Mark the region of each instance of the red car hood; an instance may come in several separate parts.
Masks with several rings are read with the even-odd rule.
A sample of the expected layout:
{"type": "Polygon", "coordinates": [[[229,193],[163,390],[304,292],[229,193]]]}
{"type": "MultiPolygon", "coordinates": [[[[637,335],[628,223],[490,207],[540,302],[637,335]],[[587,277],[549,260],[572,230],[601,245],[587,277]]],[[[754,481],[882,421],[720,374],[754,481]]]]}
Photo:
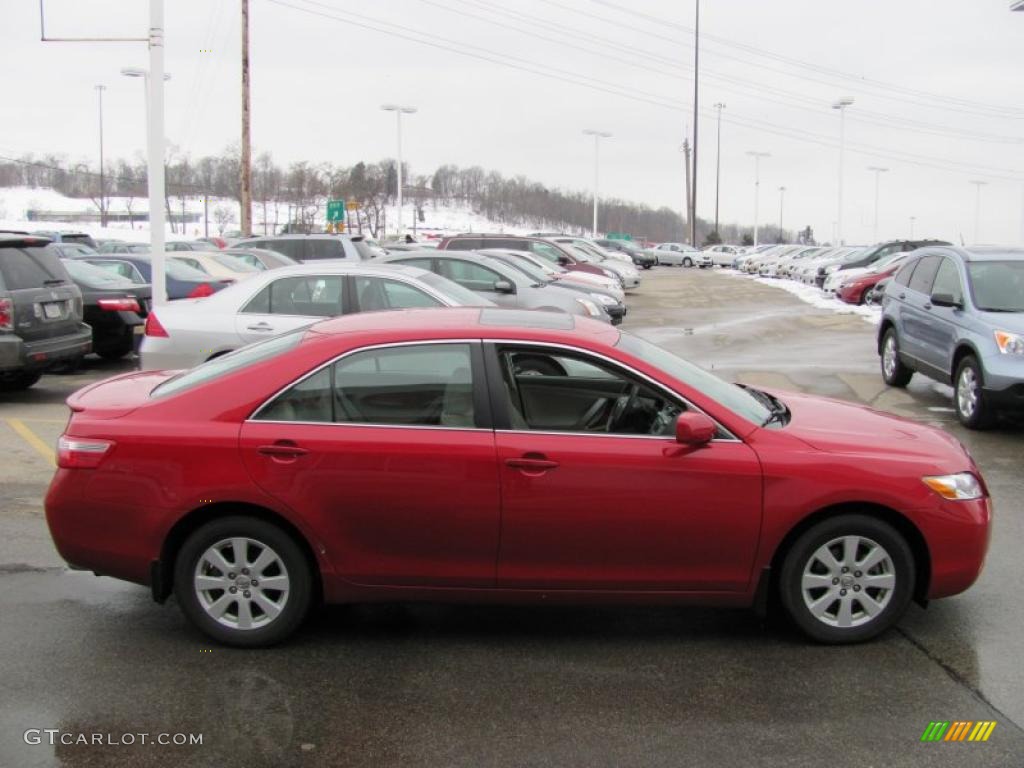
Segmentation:
{"type": "Polygon", "coordinates": [[[974,468],[973,462],[957,439],[943,430],[848,402],[790,392],[771,392],[791,410],[791,419],[782,431],[823,452],[850,454],[890,455],[894,458],[929,458],[944,471],[962,471],[974,468]]]}

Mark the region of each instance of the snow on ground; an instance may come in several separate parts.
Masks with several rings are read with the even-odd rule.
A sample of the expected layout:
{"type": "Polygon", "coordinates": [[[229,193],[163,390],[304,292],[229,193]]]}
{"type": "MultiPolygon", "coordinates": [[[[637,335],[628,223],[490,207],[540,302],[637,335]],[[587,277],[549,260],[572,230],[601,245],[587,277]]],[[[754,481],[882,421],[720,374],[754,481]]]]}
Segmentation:
{"type": "Polygon", "coordinates": [[[853,314],[861,317],[873,325],[879,325],[881,314],[880,307],[873,305],[856,305],[848,304],[836,298],[828,296],[818,287],[807,285],[786,279],[765,278],[747,274],[731,269],[725,269],[726,273],[738,278],[752,280],[758,283],[775,287],[786,291],[792,294],[802,301],[814,307],[833,311],[839,314],[853,314]]]}
{"type": "MultiPolygon", "coordinates": [[[[35,210],[62,212],[95,211],[97,206],[89,198],[68,198],[49,188],[10,187],[0,189],[0,229],[77,231],[86,232],[94,237],[143,242],[149,239],[149,222],[136,222],[133,229],[127,222],[119,222],[105,228],[96,223],[77,223],[28,220],[26,211],[35,210]]],[[[538,230],[536,226],[512,226],[491,220],[462,202],[426,201],[422,207],[424,221],[415,221],[415,229],[420,239],[431,239],[464,232],[525,234],[538,230]]],[[[220,230],[213,217],[215,209],[226,208],[231,214],[225,230],[238,229],[239,205],[234,199],[210,199],[208,207],[209,217],[208,230],[211,235],[219,234],[220,230]]],[[[267,233],[273,234],[273,224],[285,225],[288,215],[288,205],[278,204],[276,213],[272,204],[267,207],[267,233]]],[[[166,236],[169,240],[194,239],[203,235],[204,227],[201,221],[187,224],[185,233],[172,232],[168,224],[166,236]]],[[[253,204],[253,234],[264,234],[263,207],[259,202],[253,204]]],[[[407,201],[402,216],[407,231],[411,233],[414,227],[414,214],[411,202],[407,201]]],[[[126,198],[109,198],[108,210],[121,213],[127,211],[126,198]]],[[[203,204],[201,199],[186,199],[185,212],[203,214],[203,204]]],[[[397,206],[386,206],[385,217],[389,231],[393,231],[397,216],[397,206]]],[[[148,199],[137,198],[132,201],[133,213],[148,212],[148,199]]],[[[171,208],[176,213],[181,212],[181,200],[171,197],[171,208]]]]}

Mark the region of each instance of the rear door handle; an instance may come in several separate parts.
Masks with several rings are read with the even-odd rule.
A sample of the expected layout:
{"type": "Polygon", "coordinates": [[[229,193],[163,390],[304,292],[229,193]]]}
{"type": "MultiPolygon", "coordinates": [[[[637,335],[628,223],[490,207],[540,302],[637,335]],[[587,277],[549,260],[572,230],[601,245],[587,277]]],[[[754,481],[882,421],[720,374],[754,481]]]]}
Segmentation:
{"type": "Polygon", "coordinates": [[[282,443],[276,443],[271,445],[264,445],[257,448],[258,453],[275,458],[286,459],[295,459],[307,455],[310,451],[294,444],[282,443]]]}
{"type": "Polygon", "coordinates": [[[898,298],[902,300],[906,298],[906,294],[903,292],[901,292],[898,296],[898,298]]]}
{"type": "Polygon", "coordinates": [[[248,330],[259,331],[272,331],[274,327],[264,322],[260,322],[260,323],[253,325],[246,326],[248,330]]]}
{"type": "Polygon", "coordinates": [[[520,457],[522,458],[511,458],[506,460],[506,465],[512,468],[520,469],[528,473],[543,472],[560,467],[558,462],[542,458],[520,457]]]}

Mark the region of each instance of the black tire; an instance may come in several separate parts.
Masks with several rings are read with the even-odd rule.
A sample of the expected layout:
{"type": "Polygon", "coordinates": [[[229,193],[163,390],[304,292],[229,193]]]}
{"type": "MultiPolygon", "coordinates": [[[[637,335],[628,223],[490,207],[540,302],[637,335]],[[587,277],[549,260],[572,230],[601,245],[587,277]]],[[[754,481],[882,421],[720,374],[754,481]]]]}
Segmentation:
{"type": "MultiPolygon", "coordinates": [[[[184,614],[197,628],[218,642],[236,647],[263,647],[281,642],[293,633],[305,619],[312,600],[313,579],[308,562],[298,544],[290,535],[271,523],[253,517],[233,516],[211,521],[191,534],[179,552],[174,565],[174,592],[184,614]],[[219,542],[235,538],[247,538],[258,546],[269,547],[278,557],[288,578],[289,587],[279,614],[264,625],[249,629],[227,626],[214,619],[203,606],[194,586],[194,576],[204,554],[219,542]]],[[[244,594],[245,579],[257,574],[235,574],[238,594],[244,594]]],[[[262,598],[282,600],[281,591],[260,589],[262,598]]],[[[213,591],[207,596],[218,599],[227,596],[226,591],[213,591]]],[[[261,611],[254,597],[249,611],[261,611]]],[[[280,575],[273,565],[269,578],[280,575]]],[[[241,616],[235,602],[235,619],[241,616]]],[[[226,613],[225,618],[230,621],[232,614],[226,613]]],[[[249,591],[258,592],[250,586],[249,591]]]]}
{"type": "Polygon", "coordinates": [[[108,360],[116,360],[121,358],[132,352],[134,347],[134,335],[131,328],[127,328],[121,338],[100,346],[94,342],[94,348],[97,355],[103,359],[108,360]]]}
{"type": "Polygon", "coordinates": [[[965,355],[958,364],[953,378],[954,388],[954,408],[958,419],[963,426],[973,430],[982,430],[991,427],[996,421],[995,411],[983,387],[983,375],[976,358],[972,355],[965,355]],[[968,388],[972,390],[973,394],[967,393],[968,388]]]}
{"type": "Polygon", "coordinates": [[[883,337],[880,354],[880,362],[883,379],[889,386],[905,388],[913,376],[914,371],[902,362],[899,355],[899,340],[895,327],[889,327],[883,337]],[[891,363],[887,363],[887,354],[891,354],[891,363]],[[891,351],[888,347],[892,345],[891,351]]]}
{"type": "Polygon", "coordinates": [[[19,371],[16,372],[0,374],[0,391],[21,391],[29,388],[35,384],[41,377],[42,371],[19,371]]]}
{"type": "Polygon", "coordinates": [[[691,258],[687,257],[682,260],[681,266],[684,267],[689,268],[693,266],[693,262],[691,258]]]}
{"type": "Polygon", "coordinates": [[[914,593],[916,570],[912,553],[904,537],[886,522],[862,514],[844,514],[818,523],[802,534],[788,551],[783,562],[778,585],[780,599],[787,614],[800,630],[816,641],[828,644],[858,643],[874,638],[891,627],[903,615],[914,593]],[[867,557],[869,543],[878,546],[887,554],[887,559],[867,571],[856,570],[857,556],[847,566],[837,557],[837,564],[850,570],[846,572],[826,568],[816,554],[825,545],[839,541],[830,551],[842,553],[842,539],[855,536],[862,543],[855,551],[862,561],[867,557]],[[808,590],[808,599],[821,601],[823,619],[817,617],[806,603],[802,581],[809,567],[809,577],[823,580],[827,586],[813,587],[808,590]],[[850,606],[850,627],[834,625],[842,619],[841,606],[845,603],[850,606]],[[891,577],[891,588],[882,589],[870,583],[891,577]],[[873,616],[864,608],[869,598],[879,611],[873,616]]]}

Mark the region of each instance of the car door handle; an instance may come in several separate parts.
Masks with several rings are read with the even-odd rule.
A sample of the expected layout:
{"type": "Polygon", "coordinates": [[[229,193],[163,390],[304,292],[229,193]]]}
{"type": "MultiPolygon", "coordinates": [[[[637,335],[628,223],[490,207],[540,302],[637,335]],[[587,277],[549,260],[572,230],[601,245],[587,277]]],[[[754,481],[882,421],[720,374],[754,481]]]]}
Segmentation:
{"type": "Polygon", "coordinates": [[[901,292],[898,296],[898,298],[902,300],[906,298],[906,296],[905,292],[901,292]]]}
{"type": "Polygon", "coordinates": [[[924,309],[929,310],[933,307],[932,303],[930,302],[926,302],[923,306],[924,309]]]}
{"type": "Polygon", "coordinates": [[[265,322],[261,322],[254,325],[247,326],[247,330],[260,331],[272,331],[273,327],[265,322]]]}
{"type": "Polygon", "coordinates": [[[527,473],[542,473],[548,470],[554,469],[559,467],[559,463],[554,461],[543,458],[526,457],[507,459],[505,463],[508,467],[519,469],[527,473]]]}
{"type": "Polygon", "coordinates": [[[279,442],[271,445],[264,445],[257,448],[258,453],[274,458],[285,459],[295,459],[307,455],[310,451],[292,443],[283,442],[279,442]]]}

